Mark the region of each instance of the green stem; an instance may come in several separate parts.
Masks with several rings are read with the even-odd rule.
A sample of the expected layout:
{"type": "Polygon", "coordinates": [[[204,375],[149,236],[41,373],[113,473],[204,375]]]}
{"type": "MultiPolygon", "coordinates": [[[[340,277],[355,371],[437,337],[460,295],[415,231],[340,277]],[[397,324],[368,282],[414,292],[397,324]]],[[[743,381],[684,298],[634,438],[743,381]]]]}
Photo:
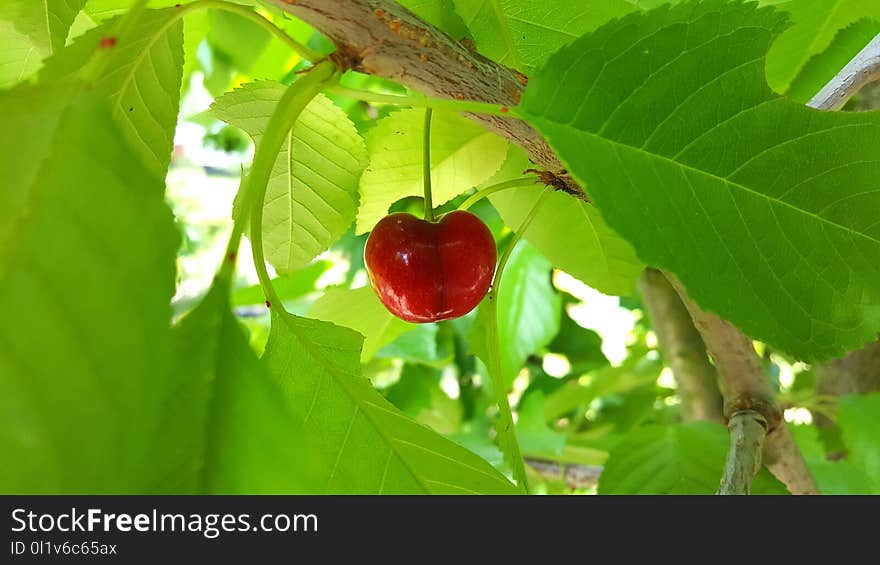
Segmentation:
{"type": "Polygon", "coordinates": [[[535,178],[520,178],[493,185],[479,190],[466,199],[458,208],[460,210],[467,210],[477,202],[482,199],[498,192],[509,189],[536,185],[540,181],[535,178]]]}
{"type": "Polygon", "coordinates": [[[497,310],[498,294],[503,270],[514,248],[553,190],[547,186],[518,228],[499,261],[492,287],[481,307],[486,309],[486,320],[487,368],[492,382],[495,401],[499,410],[499,418],[496,424],[499,445],[512,468],[515,480],[528,495],[529,489],[523,460],[516,435],[511,410],[507,397],[507,386],[502,370],[497,310]]]}
{"type": "Polygon", "coordinates": [[[523,459],[516,435],[511,409],[507,397],[507,385],[503,374],[500,351],[500,342],[498,329],[497,302],[494,292],[490,293],[481,305],[481,309],[486,309],[485,339],[487,352],[486,366],[491,379],[494,399],[499,411],[499,415],[495,425],[498,444],[507,462],[511,466],[514,478],[525,493],[529,494],[529,487],[523,459]]]}
{"type": "Polygon", "coordinates": [[[356,100],[393,105],[430,108],[432,109],[495,115],[506,117],[517,117],[516,108],[481,102],[428,97],[421,95],[402,96],[385,94],[349,88],[339,85],[334,85],[328,90],[335,94],[356,100]]]}
{"type": "Polygon", "coordinates": [[[333,63],[326,61],[318,64],[297,80],[287,89],[275,108],[263,137],[256,151],[250,172],[241,185],[240,211],[235,218],[226,253],[226,260],[218,276],[231,279],[236,255],[248,218],[251,226],[250,236],[255,266],[260,283],[270,303],[283,308],[266,269],[262,241],[262,216],[265,193],[274,163],[281,148],[298,117],[307,105],[336,75],[336,68],[333,63]]]}
{"type": "Polygon", "coordinates": [[[425,220],[433,222],[434,218],[431,179],[430,141],[430,133],[432,113],[432,108],[427,108],[425,112],[423,146],[423,171],[424,193],[424,205],[425,209],[424,216],[425,220]]]}
{"type": "Polygon", "coordinates": [[[527,215],[521,223],[508,244],[498,263],[490,295],[497,293],[497,289],[500,285],[502,273],[516,245],[523,236],[541,208],[553,191],[551,187],[546,187],[527,215]]]}

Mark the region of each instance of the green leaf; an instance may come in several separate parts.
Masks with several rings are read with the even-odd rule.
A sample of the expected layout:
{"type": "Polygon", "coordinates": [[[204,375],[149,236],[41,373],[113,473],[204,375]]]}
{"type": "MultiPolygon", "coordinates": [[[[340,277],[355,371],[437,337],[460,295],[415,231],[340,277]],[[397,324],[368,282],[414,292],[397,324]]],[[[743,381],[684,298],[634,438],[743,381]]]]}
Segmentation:
{"type": "Polygon", "coordinates": [[[0,89],[6,88],[15,85],[30,76],[39,68],[42,55],[29,37],[16,29],[12,21],[5,19],[0,19],[0,56],[0,89]]]}
{"type": "Polygon", "coordinates": [[[827,49],[811,58],[792,82],[785,95],[799,102],[806,103],[817,93],[854,57],[880,32],[880,21],[865,18],[857,21],[839,31],[827,49]]]}
{"type": "Polygon", "coordinates": [[[563,416],[581,406],[589,405],[592,401],[605,395],[616,394],[628,394],[656,381],[663,367],[662,361],[655,359],[649,359],[631,354],[621,366],[615,367],[608,366],[589,373],[587,382],[583,384],[576,380],[569,381],[546,397],[545,410],[548,420],[563,416]]]}
{"type": "MultiPolygon", "coordinates": [[[[360,208],[357,215],[356,234],[368,232],[387,212],[392,203],[406,196],[420,196],[423,192],[422,166],[424,121],[424,109],[407,109],[395,112],[377,122],[367,135],[366,143],[369,156],[369,165],[362,175],[360,183],[360,208]]],[[[489,178],[499,169],[506,157],[507,143],[504,139],[454,112],[434,111],[431,128],[431,163],[434,206],[438,206],[489,178]]]]}
{"type": "Polygon", "coordinates": [[[572,375],[578,375],[608,365],[608,361],[601,349],[602,339],[596,332],[582,327],[573,320],[563,308],[560,319],[560,330],[548,346],[551,352],[564,355],[570,363],[572,375]]]}
{"type": "Polygon", "coordinates": [[[586,36],[556,54],[531,82],[523,98],[523,113],[544,134],[571,171],[586,186],[608,224],[632,244],[642,261],[676,273],[697,303],[736,324],[748,334],[800,359],[825,359],[874,339],[880,326],[880,227],[875,213],[880,197],[873,184],[880,169],[880,115],[873,113],[821,113],[774,95],[763,81],[764,54],[785,20],[768,8],[756,9],[754,4],[708,0],[626,17],[586,36]]]}
{"type": "Polygon", "coordinates": [[[28,37],[34,48],[44,56],[51,54],[63,48],[70,28],[77,15],[87,0],[4,0],[4,5],[0,7],[0,19],[13,22],[16,30],[20,33],[28,37]]]}
{"type": "Polygon", "coordinates": [[[460,40],[468,34],[468,30],[461,18],[455,10],[452,0],[399,0],[399,4],[412,12],[420,18],[434,26],[456,40],[460,40]]]}
{"type": "MultiPolygon", "coordinates": [[[[293,300],[315,291],[317,281],[332,265],[332,261],[322,260],[313,263],[302,269],[295,272],[284,278],[280,277],[273,279],[272,283],[276,292],[282,300],[293,300]]],[[[231,300],[232,306],[245,306],[264,303],[265,299],[265,294],[260,284],[250,286],[238,289],[232,294],[231,300]]]]}
{"type": "Polygon", "coordinates": [[[40,66],[42,59],[63,47],[69,30],[85,0],[5,0],[0,10],[0,88],[5,88],[13,85],[32,75],[40,66]]]}
{"type": "Polygon", "coordinates": [[[819,436],[819,429],[813,425],[789,425],[793,435],[818,486],[820,493],[832,495],[843,494],[873,494],[875,490],[865,470],[849,461],[827,461],[826,453],[819,436]]]}
{"type": "Polygon", "coordinates": [[[413,328],[405,332],[383,347],[376,353],[376,357],[397,358],[410,362],[435,364],[439,362],[449,362],[451,355],[448,351],[445,357],[438,349],[438,324],[430,323],[428,324],[418,324],[413,328]]]}
{"type": "MultiPolygon", "coordinates": [[[[497,301],[502,374],[509,387],[529,356],[547,345],[559,331],[561,308],[561,297],[554,289],[551,282],[551,263],[530,245],[521,241],[514,250],[504,270],[499,286],[497,301]]],[[[470,333],[471,349],[487,363],[487,346],[485,342],[486,313],[481,306],[470,333]]]]}
{"type": "Polygon", "coordinates": [[[537,457],[543,456],[552,458],[561,454],[566,442],[565,435],[554,431],[547,425],[544,410],[544,394],[540,391],[535,391],[524,396],[520,402],[517,412],[516,433],[523,453],[528,456],[537,457]]]}
{"type": "MultiPolygon", "coordinates": [[[[169,164],[178,112],[183,62],[183,32],[178,13],[173,7],[159,10],[147,10],[138,19],[132,30],[113,47],[105,71],[92,85],[94,91],[108,99],[114,118],[130,143],[153,174],[164,178],[169,164]]],[[[46,61],[39,75],[41,81],[60,81],[74,74],[91,59],[102,37],[111,35],[118,20],[111,20],[79,36],[73,43],[46,61]]]]}
{"type": "Polygon", "coordinates": [[[370,285],[353,290],[338,288],[329,288],[312,306],[307,313],[308,317],[333,323],[353,329],[364,336],[365,340],[360,359],[365,362],[372,358],[378,350],[406,332],[413,330],[416,326],[393,316],[381,303],[370,285]]]}
{"type": "Polygon", "coordinates": [[[0,120],[5,126],[23,118],[14,114],[25,107],[27,126],[17,132],[16,141],[31,152],[25,159],[16,153],[0,152],[4,172],[13,173],[0,192],[0,209],[11,216],[11,239],[0,242],[0,307],[4,313],[0,329],[0,449],[13,465],[0,465],[0,492],[110,493],[139,491],[153,473],[145,448],[161,411],[155,377],[164,369],[179,236],[170,211],[162,199],[162,180],[146,171],[121,135],[101,101],[75,84],[62,89],[22,88],[0,94],[0,120]]]}
{"type": "Polygon", "coordinates": [[[208,10],[210,23],[206,39],[215,55],[231,66],[243,73],[247,73],[268,45],[270,40],[269,33],[261,26],[236,14],[221,10],[208,10]]]}
{"type": "MultiPolygon", "coordinates": [[[[723,472],[730,436],[723,425],[705,422],[691,422],[671,425],[647,427],[633,431],[611,451],[599,480],[598,494],[715,494],[723,472]]],[[[787,494],[786,488],[763,467],[752,483],[752,494],[787,494]]]]}
{"type": "Polygon", "coordinates": [[[840,399],[840,406],[838,414],[838,423],[841,429],[844,442],[848,450],[847,457],[847,462],[851,463],[868,477],[872,486],[873,493],[880,493],[880,438],[880,392],[867,395],[844,397],[840,399]]]}
{"type": "MultiPolygon", "coordinates": [[[[630,295],[634,289],[635,281],[644,266],[638,259],[629,243],[618,235],[606,224],[595,207],[561,192],[555,192],[548,198],[526,232],[524,237],[552,262],[554,267],[563,270],[601,292],[612,295],[630,295]]],[[[536,186],[505,190],[488,197],[506,223],[514,229],[519,225],[540,196],[541,188],[536,186]]]]}
{"type": "Polygon", "coordinates": [[[303,459],[316,461],[325,471],[323,486],[315,491],[319,493],[435,493],[454,494],[477,493],[512,494],[516,492],[512,484],[480,457],[408,418],[381,396],[359,372],[362,338],[353,331],[324,322],[297,317],[273,310],[272,332],[263,359],[269,372],[280,380],[296,417],[306,433],[318,438],[312,451],[300,453],[303,459]]]}
{"type": "Polygon", "coordinates": [[[786,3],[782,7],[790,13],[793,25],[780,36],[767,53],[766,75],[770,86],[777,92],[786,93],[796,78],[805,68],[813,57],[826,51],[833,43],[838,31],[863,18],[880,18],[880,0],[798,0],[786,3]]]}
{"type": "Polygon", "coordinates": [[[278,385],[267,373],[248,343],[248,339],[230,309],[227,282],[220,280],[197,307],[181,319],[172,331],[173,351],[169,372],[161,386],[165,393],[162,420],[155,437],[153,464],[157,469],[158,480],[148,491],[171,493],[295,493],[313,491],[320,483],[314,482],[322,471],[301,454],[309,449],[310,437],[299,430],[278,385]]]}
{"type": "Polygon", "coordinates": [[[422,412],[430,409],[434,389],[438,389],[441,374],[441,370],[424,365],[408,363],[404,365],[398,381],[386,389],[385,393],[386,399],[411,418],[416,418],[422,412]]]}
{"type": "Polygon", "coordinates": [[[481,54],[498,62],[529,74],[545,62],[547,57],[559,48],[613,18],[624,15],[637,9],[637,1],[625,0],[594,0],[587,6],[581,3],[562,0],[454,0],[455,6],[471,33],[481,54]]]}
{"type": "MultiPolygon", "coordinates": [[[[366,162],[366,153],[362,139],[344,113],[324,96],[319,95],[306,108],[298,120],[276,160],[267,189],[263,217],[263,236],[266,258],[279,273],[289,273],[306,265],[343,235],[354,219],[357,208],[358,181],[366,162]]],[[[211,113],[218,118],[244,130],[259,144],[270,117],[286,87],[272,81],[261,81],[247,84],[217,99],[211,107],[211,113]]]]}

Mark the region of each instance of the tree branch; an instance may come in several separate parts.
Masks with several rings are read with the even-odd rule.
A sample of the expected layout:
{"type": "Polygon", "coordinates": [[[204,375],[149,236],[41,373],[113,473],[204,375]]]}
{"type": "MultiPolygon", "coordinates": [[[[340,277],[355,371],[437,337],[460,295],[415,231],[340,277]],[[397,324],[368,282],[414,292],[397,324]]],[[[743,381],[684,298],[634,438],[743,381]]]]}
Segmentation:
{"type": "Polygon", "coordinates": [[[748,495],[751,491],[751,481],[760,469],[762,449],[767,431],[766,422],[761,414],[750,410],[744,410],[738,412],[731,417],[728,427],[730,431],[731,444],[718,494],[723,495],[748,495]]]}
{"type": "MultiPolygon", "coordinates": [[[[526,76],[477,54],[390,0],[263,0],[308,23],[326,35],[338,47],[333,59],[347,68],[392,80],[430,96],[516,106],[528,80],[526,76]]],[[[522,147],[533,163],[559,177],[565,184],[564,191],[583,199],[587,198],[584,191],[565,170],[555,153],[539,133],[521,120],[488,115],[467,114],[470,118],[522,147]]]]}
{"type": "MultiPolygon", "coordinates": [[[[722,382],[722,392],[725,400],[724,412],[731,422],[744,413],[754,412],[760,414],[766,424],[766,437],[763,447],[763,458],[768,468],[788,489],[793,494],[818,494],[818,488],[787,426],[783,421],[781,411],[775,402],[775,394],[764,372],[759,358],[749,338],[731,323],[701,309],[688,295],[682,284],[671,274],[666,275],[680,295],[713,358],[722,382]]],[[[737,467],[726,467],[726,472],[760,468],[760,452],[751,449],[737,451],[729,456],[752,457],[747,461],[741,461],[737,467]]],[[[723,482],[735,481],[726,474],[723,482]]],[[[732,451],[736,441],[732,437],[732,451]]]]}
{"type": "Polygon", "coordinates": [[[841,108],[851,96],[860,90],[863,86],[880,78],[880,34],[878,34],[827,84],[808,102],[807,106],[824,110],[835,110],[841,108]]]}
{"type": "Polygon", "coordinates": [[[660,349],[674,376],[681,402],[682,420],[723,421],[722,397],[718,387],[718,373],[709,361],[704,341],[695,327],[688,311],[673,287],[659,270],[648,268],[640,275],[638,287],[658,338],[660,349]]]}
{"type": "Polygon", "coordinates": [[[588,488],[595,487],[598,483],[603,467],[596,465],[564,464],[537,459],[530,458],[526,458],[525,463],[539,474],[544,477],[551,480],[564,480],[569,488],[588,488]]]}

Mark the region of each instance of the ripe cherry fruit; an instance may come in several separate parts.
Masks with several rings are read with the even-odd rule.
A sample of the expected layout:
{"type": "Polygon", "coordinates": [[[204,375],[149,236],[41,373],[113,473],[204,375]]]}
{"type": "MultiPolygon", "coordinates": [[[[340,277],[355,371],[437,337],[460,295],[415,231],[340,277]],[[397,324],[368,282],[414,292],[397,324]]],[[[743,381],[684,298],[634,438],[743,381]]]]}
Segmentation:
{"type": "Polygon", "coordinates": [[[446,214],[436,222],[425,221],[407,213],[396,213],[383,218],[375,227],[368,238],[365,249],[365,265],[373,288],[383,304],[392,314],[406,321],[421,323],[452,319],[468,313],[478,304],[488,291],[494,271],[496,259],[496,248],[491,232],[479,218],[468,212],[459,210],[446,214]]]}

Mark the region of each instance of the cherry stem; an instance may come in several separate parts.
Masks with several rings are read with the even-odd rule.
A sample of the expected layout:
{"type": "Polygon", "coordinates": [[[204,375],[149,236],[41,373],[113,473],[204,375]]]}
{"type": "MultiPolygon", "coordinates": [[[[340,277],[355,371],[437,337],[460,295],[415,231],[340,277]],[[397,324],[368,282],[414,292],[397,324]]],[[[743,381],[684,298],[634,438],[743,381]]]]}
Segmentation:
{"type": "Polygon", "coordinates": [[[528,186],[532,186],[539,183],[539,179],[532,177],[525,177],[496,184],[479,190],[470,196],[459,206],[458,210],[467,210],[477,202],[495,193],[512,188],[519,188],[528,186]]]}
{"type": "Polygon", "coordinates": [[[430,144],[430,133],[432,113],[434,111],[428,107],[425,112],[423,147],[423,170],[424,192],[424,218],[428,221],[434,221],[433,202],[432,196],[431,175],[430,144]]]}
{"type": "Polygon", "coordinates": [[[515,107],[509,107],[490,103],[429,97],[417,94],[406,96],[379,93],[345,87],[337,84],[332,86],[328,90],[332,93],[352,99],[375,103],[414,107],[422,107],[440,110],[445,110],[493,115],[505,117],[518,117],[515,107]]]}
{"type": "Polygon", "coordinates": [[[494,296],[497,295],[497,290],[500,285],[502,273],[516,245],[523,236],[534,219],[542,206],[553,192],[552,188],[548,186],[543,191],[538,199],[532,207],[527,215],[520,224],[501,257],[498,264],[490,293],[494,296]]]}

